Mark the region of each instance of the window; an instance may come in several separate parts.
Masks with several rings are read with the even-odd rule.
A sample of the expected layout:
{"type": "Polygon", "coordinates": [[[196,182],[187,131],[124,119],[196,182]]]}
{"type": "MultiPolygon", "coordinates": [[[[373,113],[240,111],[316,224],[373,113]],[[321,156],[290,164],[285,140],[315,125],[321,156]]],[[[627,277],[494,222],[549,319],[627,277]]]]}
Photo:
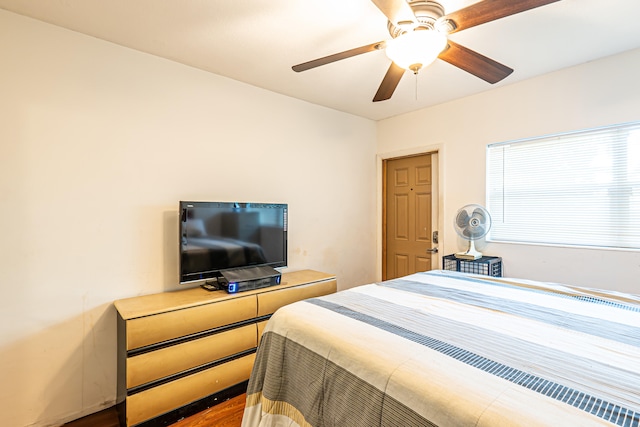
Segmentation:
{"type": "Polygon", "coordinates": [[[489,145],[487,151],[487,206],[492,216],[491,241],[640,249],[640,122],[507,143],[489,145]]]}

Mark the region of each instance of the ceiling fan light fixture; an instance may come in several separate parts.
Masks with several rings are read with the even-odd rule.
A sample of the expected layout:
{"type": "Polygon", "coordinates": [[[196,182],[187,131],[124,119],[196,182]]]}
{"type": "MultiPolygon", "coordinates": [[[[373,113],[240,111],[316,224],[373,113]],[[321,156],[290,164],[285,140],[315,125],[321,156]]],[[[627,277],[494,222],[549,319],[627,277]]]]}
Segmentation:
{"type": "Polygon", "coordinates": [[[414,31],[403,33],[394,39],[387,42],[387,46],[385,50],[386,55],[397,65],[402,68],[416,72],[432,63],[444,49],[447,43],[447,39],[445,35],[438,31],[434,30],[429,30],[419,29],[414,31]]]}

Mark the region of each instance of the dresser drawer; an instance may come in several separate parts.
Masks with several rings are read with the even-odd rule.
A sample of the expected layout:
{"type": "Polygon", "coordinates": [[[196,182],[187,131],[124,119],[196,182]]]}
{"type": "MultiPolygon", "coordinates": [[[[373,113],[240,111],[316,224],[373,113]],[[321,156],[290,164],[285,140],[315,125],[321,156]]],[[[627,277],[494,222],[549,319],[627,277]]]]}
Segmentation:
{"type": "Polygon", "coordinates": [[[267,323],[267,321],[262,321],[257,323],[257,330],[258,344],[260,343],[262,335],[267,323]]]}
{"type": "Polygon", "coordinates": [[[258,316],[262,316],[274,313],[278,308],[300,300],[321,296],[336,292],[338,282],[334,279],[309,284],[260,293],[257,295],[258,301],[258,316]]]}
{"type": "Polygon", "coordinates": [[[236,298],[204,305],[176,310],[154,315],[127,320],[126,325],[126,335],[127,351],[153,344],[207,330],[235,323],[255,317],[257,312],[256,299],[254,295],[236,298]]]}
{"type": "Polygon", "coordinates": [[[131,388],[193,368],[222,359],[245,350],[257,347],[257,324],[251,324],[243,327],[236,328],[212,335],[131,357],[126,360],[127,388],[131,388]]]}
{"type": "Polygon", "coordinates": [[[242,382],[248,380],[256,354],[252,354],[205,370],[127,397],[126,413],[127,425],[134,425],[145,421],[242,382]]]}

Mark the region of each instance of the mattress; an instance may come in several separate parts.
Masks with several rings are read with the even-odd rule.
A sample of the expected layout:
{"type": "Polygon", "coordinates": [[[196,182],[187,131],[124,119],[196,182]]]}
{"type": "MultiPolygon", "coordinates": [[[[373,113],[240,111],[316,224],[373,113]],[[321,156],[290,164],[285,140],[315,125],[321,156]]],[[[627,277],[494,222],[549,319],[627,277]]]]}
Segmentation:
{"type": "Polygon", "coordinates": [[[431,271],[385,282],[361,286],[327,296],[302,301],[281,308],[270,319],[263,334],[248,387],[243,427],[294,426],[516,426],[588,426],[603,425],[640,426],[640,298],[636,295],[538,282],[470,275],[447,271],[431,271]]]}

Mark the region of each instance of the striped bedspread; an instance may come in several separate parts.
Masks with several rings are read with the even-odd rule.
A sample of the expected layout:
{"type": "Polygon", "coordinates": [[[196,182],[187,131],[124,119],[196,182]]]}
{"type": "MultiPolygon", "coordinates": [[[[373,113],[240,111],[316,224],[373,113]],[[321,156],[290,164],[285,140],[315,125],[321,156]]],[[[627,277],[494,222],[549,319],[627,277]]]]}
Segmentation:
{"type": "Polygon", "coordinates": [[[243,427],[293,426],[335,427],[406,426],[588,426],[597,425],[640,426],[640,296],[536,282],[466,275],[448,271],[432,271],[376,284],[367,285],[282,307],[269,321],[262,338],[248,388],[243,427]]]}

